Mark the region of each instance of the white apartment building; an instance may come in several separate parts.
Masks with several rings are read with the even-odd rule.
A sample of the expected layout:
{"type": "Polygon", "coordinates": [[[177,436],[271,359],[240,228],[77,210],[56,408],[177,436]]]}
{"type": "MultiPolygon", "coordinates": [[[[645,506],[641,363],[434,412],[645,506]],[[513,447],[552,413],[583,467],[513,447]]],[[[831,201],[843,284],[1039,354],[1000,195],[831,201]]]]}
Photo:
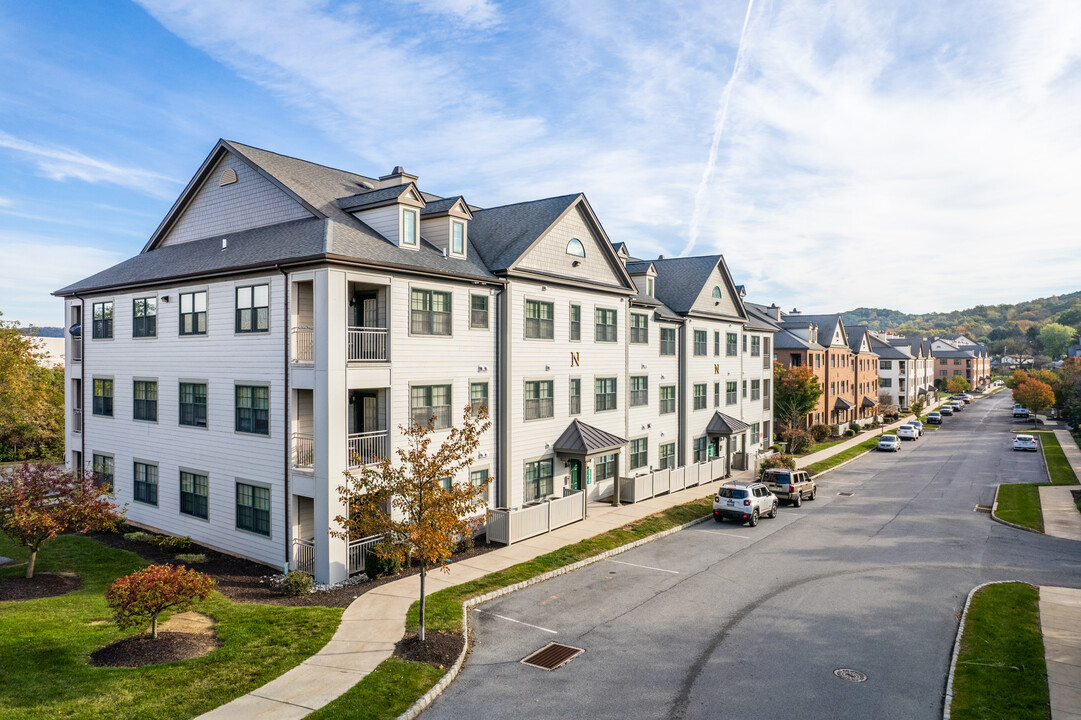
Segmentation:
{"type": "Polygon", "coordinates": [[[877,355],[880,379],[880,397],[883,405],[895,409],[906,408],[919,397],[930,395],[935,397],[934,378],[934,358],[932,354],[931,341],[923,338],[909,338],[881,333],[872,333],[871,350],[877,355]]]}
{"type": "Polygon", "coordinates": [[[92,467],[112,483],[132,522],[269,565],[310,567],[319,582],[343,580],[357,565],[358,545],[331,537],[334,517],[345,513],[337,489],[349,468],[392,453],[402,443],[401,427],[435,415],[438,443],[466,408],[488,407],[493,420],[471,467],[452,482],[475,482],[494,475],[488,499],[492,508],[514,508],[581,489],[590,501],[612,494],[613,479],[730,455],[737,464],[770,441],[771,330],[751,323],[721,257],[639,261],[613,246],[584,196],[577,194],[487,209],[424,192],[402,168],[374,179],[226,141],[219,141],[139,255],[60,290],[70,323],[66,352],[68,461],[75,467],[92,467]]]}

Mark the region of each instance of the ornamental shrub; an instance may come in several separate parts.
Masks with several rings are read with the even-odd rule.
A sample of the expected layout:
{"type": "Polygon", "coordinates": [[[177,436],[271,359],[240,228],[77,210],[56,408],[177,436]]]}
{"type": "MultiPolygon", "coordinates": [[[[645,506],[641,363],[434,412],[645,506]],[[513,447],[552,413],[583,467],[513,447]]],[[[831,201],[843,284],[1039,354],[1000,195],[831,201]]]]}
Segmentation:
{"type": "Polygon", "coordinates": [[[812,435],[806,432],[797,432],[792,435],[789,449],[791,453],[796,454],[805,453],[810,450],[814,443],[812,435]]]}
{"type": "Polygon", "coordinates": [[[774,468],[786,468],[792,470],[796,469],[796,465],[794,457],[788,454],[778,454],[764,458],[760,466],[760,477],[764,476],[766,470],[774,468]]]}
{"type": "Polygon", "coordinates": [[[183,537],[159,535],[150,537],[149,542],[163,550],[169,552],[177,552],[189,549],[192,542],[190,537],[183,537]]]}
{"type": "Polygon", "coordinates": [[[310,593],[313,587],[313,580],[310,575],[302,571],[297,571],[293,570],[285,575],[282,585],[285,594],[294,597],[304,596],[310,593]]]}
{"type": "Polygon", "coordinates": [[[810,432],[815,442],[823,442],[830,436],[831,432],[830,426],[823,424],[817,424],[811,427],[810,432]]]}
{"type": "Polygon", "coordinates": [[[833,424],[829,426],[829,428],[831,437],[837,437],[841,435],[840,426],[837,424],[833,424]]]}
{"type": "Polygon", "coordinates": [[[850,427],[853,431],[857,433],[861,431],[863,429],[859,423],[857,422],[851,422],[850,427]]]}
{"type": "Polygon", "coordinates": [[[193,553],[184,553],[175,555],[178,561],[189,565],[194,564],[204,563],[207,559],[205,554],[193,553]]]}
{"type": "Polygon", "coordinates": [[[373,580],[384,576],[396,574],[401,568],[400,563],[394,558],[385,558],[378,554],[381,543],[372,547],[368,552],[365,559],[365,573],[373,580]]]}
{"type": "Polygon", "coordinates": [[[148,542],[152,536],[148,533],[141,531],[136,531],[134,532],[129,532],[124,534],[125,540],[140,542],[148,542]]]}
{"type": "Polygon", "coordinates": [[[847,437],[851,437],[855,436],[856,432],[853,428],[849,428],[844,431],[844,436],[847,437]]]}
{"type": "Polygon", "coordinates": [[[161,612],[169,609],[182,612],[192,609],[196,600],[209,598],[216,586],[216,581],[207,575],[187,568],[168,564],[151,566],[114,581],[106,593],[105,598],[119,627],[144,629],[149,623],[152,638],[157,638],[157,617],[161,612]]]}

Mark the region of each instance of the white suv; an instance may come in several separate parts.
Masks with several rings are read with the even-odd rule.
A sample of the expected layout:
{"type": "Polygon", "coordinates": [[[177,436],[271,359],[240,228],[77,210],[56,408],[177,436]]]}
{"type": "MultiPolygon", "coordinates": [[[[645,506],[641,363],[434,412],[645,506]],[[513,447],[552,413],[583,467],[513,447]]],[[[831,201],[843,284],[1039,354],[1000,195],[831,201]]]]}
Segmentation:
{"type": "Polygon", "coordinates": [[[778,500],[763,483],[755,482],[733,481],[720,486],[714,498],[713,507],[713,516],[716,522],[721,522],[726,517],[749,523],[752,527],[757,525],[761,516],[776,517],[778,500]]]}

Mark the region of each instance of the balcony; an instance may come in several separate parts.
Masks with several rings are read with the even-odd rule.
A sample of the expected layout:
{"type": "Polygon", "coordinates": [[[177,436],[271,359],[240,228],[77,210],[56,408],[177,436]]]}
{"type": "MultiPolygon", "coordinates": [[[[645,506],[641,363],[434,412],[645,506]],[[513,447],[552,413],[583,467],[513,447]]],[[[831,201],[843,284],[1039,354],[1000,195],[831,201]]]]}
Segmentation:
{"type": "Polygon", "coordinates": [[[81,336],[71,336],[71,362],[82,362],[82,340],[81,336]]]}
{"type": "Polygon", "coordinates": [[[348,434],[348,467],[353,468],[378,462],[388,454],[388,430],[377,430],[366,432],[348,434]]]}
{"type": "Polygon", "coordinates": [[[314,335],[313,328],[309,326],[301,326],[293,328],[292,357],[292,362],[299,364],[312,364],[314,361],[314,335]]]}
{"type": "Polygon", "coordinates": [[[72,433],[81,433],[83,424],[82,408],[74,408],[72,411],[72,433]]]}
{"type": "Polygon", "coordinates": [[[350,326],[348,330],[347,347],[349,362],[384,362],[388,359],[387,350],[387,328],[355,326],[350,326]]]}
{"type": "Polygon", "coordinates": [[[315,452],[314,437],[311,433],[294,433],[292,445],[292,469],[309,471],[314,469],[314,456],[315,452]]]}

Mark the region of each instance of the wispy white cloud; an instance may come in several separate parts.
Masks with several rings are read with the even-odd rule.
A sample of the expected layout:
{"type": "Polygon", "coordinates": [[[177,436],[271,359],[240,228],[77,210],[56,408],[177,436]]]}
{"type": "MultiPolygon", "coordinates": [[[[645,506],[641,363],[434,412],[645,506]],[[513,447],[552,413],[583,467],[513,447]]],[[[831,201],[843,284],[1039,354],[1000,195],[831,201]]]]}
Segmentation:
{"type": "Polygon", "coordinates": [[[10,207],[13,205],[13,201],[9,198],[0,196],[0,207],[10,207]]]}
{"type": "Polygon", "coordinates": [[[450,18],[473,29],[485,29],[493,27],[499,23],[500,17],[497,5],[489,0],[407,0],[410,4],[418,6],[423,12],[438,16],[450,18]]]}
{"type": "Polygon", "coordinates": [[[178,181],[161,174],[140,168],[120,165],[90,156],[78,151],[57,146],[44,145],[25,140],[0,131],[0,148],[5,148],[30,159],[44,176],[57,181],[75,179],[90,183],[109,183],[129,188],[156,197],[166,197],[177,191],[178,181]]]}

